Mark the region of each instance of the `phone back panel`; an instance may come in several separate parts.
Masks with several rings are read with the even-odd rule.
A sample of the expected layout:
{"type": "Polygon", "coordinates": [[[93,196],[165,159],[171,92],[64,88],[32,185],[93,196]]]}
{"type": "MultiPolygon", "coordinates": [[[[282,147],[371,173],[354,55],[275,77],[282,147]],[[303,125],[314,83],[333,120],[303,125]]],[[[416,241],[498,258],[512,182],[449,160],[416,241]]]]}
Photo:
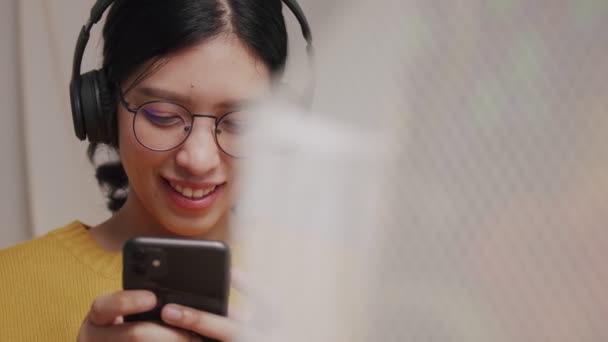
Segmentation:
{"type": "Polygon", "coordinates": [[[155,293],[158,299],[158,304],[156,308],[148,312],[125,317],[125,321],[136,321],[147,320],[160,321],[160,311],[165,304],[174,303],[220,315],[227,315],[230,275],[230,255],[228,247],[223,242],[165,238],[138,237],[128,240],[123,249],[123,289],[128,290],[149,290],[155,293]]]}

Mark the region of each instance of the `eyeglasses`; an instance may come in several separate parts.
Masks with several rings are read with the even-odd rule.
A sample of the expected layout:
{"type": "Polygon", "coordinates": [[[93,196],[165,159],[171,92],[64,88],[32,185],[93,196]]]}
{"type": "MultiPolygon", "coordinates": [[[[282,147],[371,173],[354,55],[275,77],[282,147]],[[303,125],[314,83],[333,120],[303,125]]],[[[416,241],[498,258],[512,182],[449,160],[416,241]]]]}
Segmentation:
{"type": "Polygon", "coordinates": [[[137,141],[143,146],[154,151],[163,152],[172,150],[184,143],[194,129],[194,118],[209,118],[215,121],[212,131],[216,145],[224,153],[235,158],[243,158],[243,147],[247,145],[251,137],[251,114],[243,110],[232,111],[219,116],[204,114],[194,114],[179,104],[168,101],[150,101],[132,109],[121,91],[120,96],[122,104],[129,112],[133,113],[133,131],[137,141]]]}

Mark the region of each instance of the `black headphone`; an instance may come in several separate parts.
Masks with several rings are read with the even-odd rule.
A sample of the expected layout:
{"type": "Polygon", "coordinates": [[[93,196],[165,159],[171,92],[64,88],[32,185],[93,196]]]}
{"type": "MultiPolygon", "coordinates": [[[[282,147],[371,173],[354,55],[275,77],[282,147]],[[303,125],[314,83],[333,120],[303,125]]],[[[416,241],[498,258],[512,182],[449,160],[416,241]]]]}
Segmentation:
{"type": "MultiPolygon", "coordinates": [[[[113,124],[110,113],[114,112],[113,94],[111,92],[103,70],[94,70],[81,74],[81,65],[86,45],[89,39],[92,26],[98,22],[104,13],[114,0],[98,0],[91,9],[89,20],[82,28],[77,41],[73,61],[72,78],[70,84],[70,96],[74,128],[76,136],[81,140],[88,139],[92,143],[102,143],[109,144],[113,143],[113,124]]],[[[314,52],[310,27],[302,9],[296,0],[282,0],[295,16],[301,27],[302,33],[307,43],[307,53],[309,57],[309,62],[312,63],[314,52]]],[[[312,97],[312,90],[307,96],[312,97]]]]}

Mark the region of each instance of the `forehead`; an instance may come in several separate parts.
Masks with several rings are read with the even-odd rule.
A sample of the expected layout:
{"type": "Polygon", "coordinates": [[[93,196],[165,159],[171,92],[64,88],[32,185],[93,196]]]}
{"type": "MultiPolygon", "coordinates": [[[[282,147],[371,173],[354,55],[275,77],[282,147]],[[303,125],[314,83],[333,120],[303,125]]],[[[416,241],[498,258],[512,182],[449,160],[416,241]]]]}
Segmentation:
{"type": "Polygon", "coordinates": [[[269,89],[271,76],[267,66],[253,54],[240,39],[233,35],[224,34],[209,40],[198,43],[192,46],[169,55],[162,65],[147,76],[133,89],[137,94],[137,88],[150,87],[163,90],[178,95],[181,101],[188,105],[211,107],[218,103],[235,102],[257,98],[269,89]]]}

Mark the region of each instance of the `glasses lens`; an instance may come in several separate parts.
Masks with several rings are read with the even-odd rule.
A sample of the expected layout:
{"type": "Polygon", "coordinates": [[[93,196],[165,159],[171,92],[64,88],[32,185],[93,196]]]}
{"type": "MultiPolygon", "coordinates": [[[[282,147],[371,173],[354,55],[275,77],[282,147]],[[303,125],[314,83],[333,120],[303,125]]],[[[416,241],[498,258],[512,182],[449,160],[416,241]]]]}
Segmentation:
{"type": "Polygon", "coordinates": [[[252,138],[252,114],[244,111],[238,111],[227,114],[221,118],[217,124],[216,131],[217,143],[222,150],[229,155],[238,158],[245,157],[245,148],[250,145],[252,138]]]}
{"type": "Polygon", "coordinates": [[[171,103],[161,102],[153,102],[144,105],[140,108],[135,116],[134,123],[134,128],[135,136],[141,144],[150,149],[160,151],[166,151],[174,148],[181,144],[188,136],[192,125],[192,117],[188,111],[182,107],[171,103]]]}

